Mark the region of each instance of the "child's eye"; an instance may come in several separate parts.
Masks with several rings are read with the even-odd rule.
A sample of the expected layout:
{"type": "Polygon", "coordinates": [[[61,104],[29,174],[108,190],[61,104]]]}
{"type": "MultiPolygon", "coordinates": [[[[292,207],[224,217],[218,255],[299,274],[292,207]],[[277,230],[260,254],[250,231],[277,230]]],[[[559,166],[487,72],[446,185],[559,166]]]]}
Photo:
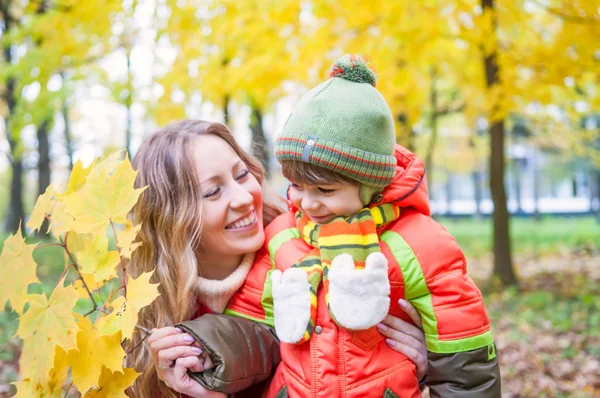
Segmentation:
{"type": "Polygon", "coordinates": [[[331,194],[335,192],[335,189],[318,188],[321,193],[326,194],[331,194]]]}
{"type": "Polygon", "coordinates": [[[236,180],[240,181],[246,178],[249,174],[250,173],[249,170],[243,170],[236,178],[236,180]]]}
{"type": "Polygon", "coordinates": [[[294,183],[291,183],[290,186],[295,189],[297,190],[301,190],[303,188],[299,185],[294,183]]]}

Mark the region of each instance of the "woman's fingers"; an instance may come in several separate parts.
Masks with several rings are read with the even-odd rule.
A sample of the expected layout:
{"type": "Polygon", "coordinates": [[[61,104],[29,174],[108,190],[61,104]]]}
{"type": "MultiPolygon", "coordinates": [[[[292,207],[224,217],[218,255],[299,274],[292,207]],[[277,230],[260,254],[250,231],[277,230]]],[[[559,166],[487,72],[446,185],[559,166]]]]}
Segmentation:
{"type": "Polygon", "coordinates": [[[195,372],[199,372],[203,371],[201,360],[196,356],[189,356],[187,357],[182,357],[177,359],[175,364],[174,375],[176,379],[183,379],[188,369],[195,372]]]}
{"type": "Polygon", "coordinates": [[[424,335],[422,330],[415,326],[405,321],[398,317],[389,314],[383,319],[382,323],[391,329],[410,336],[424,343],[424,335]]]}
{"type": "Polygon", "coordinates": [[[415,364],[417,373],[418,380],[422,380],[427,373],[428,364],[427,359],[426,353],[418,349],[414,348],[414,346],[405,344],[388,338],[386,342],[391,348],[403,354],[415,364]]]}
{"type": "Polygon", "coordinates": [[[408,346],[418,350],[422,348],[425,344],[419,338],[406,332],[405,330],[399,329],[396,327],[391,327],[387,324],[378,324],[377,327],[382,335],[383,335],[389,339],[408,346]]]}
{"type": "Polygon", "coordinates": [[[173,335],[182,333],[182,330],[180,328],[170,327],[165,327],[157,329],[152,329],[152,332],[148,338],[148,343],[151,343],[158,340],[170,335],[173,335]]]}
{"type": "Polygon", "coordinates": [[[149,343],[150,349],[153,352],[158,352],[158,351],[178,346],[190,346],[194,344],[195,340],[192,336],[186,333],[179,333],[181,334],[168,335],[164,337],[149,343]]]}
{"type": "Polygon", "coordinates": [[[411,303],[406,300],[402,299],[400,299],[398,303],[405,313],[407,313],[411,319],[415,324],[418,328],[422,329],[422,321],[420,315],[416,309],[411,303]]]}
{"type": "Polygon", "coordinates": [[[160,350],[157,354],[157,364],[163,367],[167,367],[172,365],[174,361],[181,357],[197,356],[201,355],[203,351],[199,348],[195,347],[181,346],[178,346],[167,349],[160,350]]]}

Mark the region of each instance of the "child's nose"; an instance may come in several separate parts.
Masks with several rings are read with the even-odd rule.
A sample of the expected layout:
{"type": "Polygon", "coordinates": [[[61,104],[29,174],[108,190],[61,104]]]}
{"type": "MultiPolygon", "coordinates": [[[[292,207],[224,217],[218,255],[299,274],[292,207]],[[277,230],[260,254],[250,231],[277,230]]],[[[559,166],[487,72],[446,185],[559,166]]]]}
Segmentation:
{"type": "Polygon", "coordinates": [[[320,203],[309,195],[305,195],[302,200],[302,208],[305,210],[317,210],[320,205],[320,203]]]}

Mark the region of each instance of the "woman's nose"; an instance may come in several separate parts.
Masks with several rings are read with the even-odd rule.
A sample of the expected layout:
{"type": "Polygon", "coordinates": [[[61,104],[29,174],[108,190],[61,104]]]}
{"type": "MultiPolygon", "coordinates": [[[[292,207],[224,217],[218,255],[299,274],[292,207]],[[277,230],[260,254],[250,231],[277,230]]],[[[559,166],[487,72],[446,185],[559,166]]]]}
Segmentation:
{"type": "Polygon", "coordinates": [[[253,197],[250,191],[243,186],[237,183],[236,189],[232,192],[232,196],[230,204],[232,208],[246,207],[250,207],[253,203],[253,197]]]}

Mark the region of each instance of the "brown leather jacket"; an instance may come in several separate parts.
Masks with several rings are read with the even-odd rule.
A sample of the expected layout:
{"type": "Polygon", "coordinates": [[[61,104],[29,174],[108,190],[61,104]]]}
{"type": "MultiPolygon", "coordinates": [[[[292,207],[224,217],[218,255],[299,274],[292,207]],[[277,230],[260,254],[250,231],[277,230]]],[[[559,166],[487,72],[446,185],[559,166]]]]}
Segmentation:
{"type": "MultiPolygon", "coordinates": [[[[235,394],[245,390],[271,377],[281,360],[279,348],[279,342],[272,328],[246,319],[227,316],[220,314],[206,314],[199,318],[176,325],[196,338],[215,365],[213,369],[198,373],[188,372],[191,377],[209,390],[231,394],[235,394]]],[[[247,390],[245,396],[260,396],[260,393],[251,393],[247,390]]]]}

